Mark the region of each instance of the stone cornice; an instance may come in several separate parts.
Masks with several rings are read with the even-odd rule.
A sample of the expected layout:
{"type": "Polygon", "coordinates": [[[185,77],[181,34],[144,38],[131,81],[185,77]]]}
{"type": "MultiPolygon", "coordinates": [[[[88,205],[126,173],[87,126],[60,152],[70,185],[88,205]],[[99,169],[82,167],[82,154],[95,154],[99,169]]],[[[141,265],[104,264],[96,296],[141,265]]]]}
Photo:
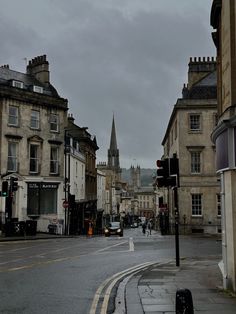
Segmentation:
{"type": "Polygon", "coordinates": [[[65,111],[69,110],[68,109],[68,100],[60,97],[55,97],[43,94],[40,94],[24,90],[20,90],[20,89],[17,90],[8,86],[2,86],[1,84],[0,89],[0,98],[4,98],[13,99],[19,101],[26,102],[42,106],[54,107],[59,108],[65,111]]]}

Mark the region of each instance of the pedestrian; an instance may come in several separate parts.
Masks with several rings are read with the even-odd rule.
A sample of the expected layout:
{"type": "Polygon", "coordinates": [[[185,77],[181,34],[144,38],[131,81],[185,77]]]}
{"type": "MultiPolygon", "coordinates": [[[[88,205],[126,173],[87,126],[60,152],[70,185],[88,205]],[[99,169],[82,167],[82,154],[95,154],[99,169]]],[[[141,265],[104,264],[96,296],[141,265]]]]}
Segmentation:
{"type": "Polygon", "coordinates": [[[151,234],[152,225],[150,221],[148,223],[148,228],[150,236],[151,234]]]}
{"type": "Polygon", "coordinates": [[[146,230],[146,224],[145,221],[142,225],[142,231],[145,236],[146,230]]]}

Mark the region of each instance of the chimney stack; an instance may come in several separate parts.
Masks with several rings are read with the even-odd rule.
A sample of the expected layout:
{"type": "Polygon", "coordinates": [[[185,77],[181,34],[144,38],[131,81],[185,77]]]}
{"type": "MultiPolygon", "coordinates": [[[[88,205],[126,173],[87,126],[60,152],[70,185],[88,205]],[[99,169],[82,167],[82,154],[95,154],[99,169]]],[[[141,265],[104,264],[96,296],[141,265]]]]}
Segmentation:
{"type": "Polygon", "coordinates": [[[195,57],[194,58],[190,57],[190,60],[188,66],[189,66],[188,73],[188,80],[189,88],[210,73],[216,70],[216,61],[214,57],[202,57],[204,58],[198,57],[199,58],[195,57]]]}
{"type": "Polygon", "coordinates": [[[49,64],[47,60],[46,59],[46,55],[41,55],[43,56],[38,56],[29,61],[28,65],[27,66],[26,73],[33,76],[43,84],[46,85],[50,83],[50,79],[49,64]]]}

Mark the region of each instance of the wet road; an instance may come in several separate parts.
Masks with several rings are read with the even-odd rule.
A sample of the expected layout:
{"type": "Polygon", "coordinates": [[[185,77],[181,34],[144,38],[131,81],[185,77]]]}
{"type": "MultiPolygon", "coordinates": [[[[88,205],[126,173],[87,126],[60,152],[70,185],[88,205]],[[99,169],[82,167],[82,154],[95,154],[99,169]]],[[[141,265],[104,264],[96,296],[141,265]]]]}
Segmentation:
{"type": "MultiPolygon", "coordinates": [[[[66,238],[56,239],[0,243],[0,293],[1,297],[0,308],[0,314],[34,314],[54,313],[61,314],[84,314],[91,313],[91,305],[98,287],[108,278],[117,273],[146,262],[161,262],[175,259],[175,236],[165,236],[155,233],[148,237],[142,235],[141,228],[125,230],[124,237],[93,237],[89,238],[85,237],[66,238]]],[[[221,251],[221,243],[214,238],[188,237],[180,237],[180,257],[191,256],[200,256],[219,255],[221,251]]]]}

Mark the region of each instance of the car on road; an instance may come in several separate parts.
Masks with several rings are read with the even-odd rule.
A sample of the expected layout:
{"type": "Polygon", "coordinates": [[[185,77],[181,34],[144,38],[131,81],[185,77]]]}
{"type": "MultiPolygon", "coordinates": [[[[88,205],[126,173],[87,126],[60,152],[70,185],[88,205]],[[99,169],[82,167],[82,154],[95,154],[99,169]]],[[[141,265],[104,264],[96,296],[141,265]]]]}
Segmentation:
{"type": "Polygon", "coordinates": [[[135,223],[131,224],[131,228],[138,228],[138,226],[139,226],[137,222],[133,222],[135,223]]]}
{"type": "Polygon", "coordinates": [[[123,229],[120,222],[111,222],[105,227],[104,232],[105,236],[107,237],[111,235],[117,235],[121,237],[123,236],[123,229]]]}

